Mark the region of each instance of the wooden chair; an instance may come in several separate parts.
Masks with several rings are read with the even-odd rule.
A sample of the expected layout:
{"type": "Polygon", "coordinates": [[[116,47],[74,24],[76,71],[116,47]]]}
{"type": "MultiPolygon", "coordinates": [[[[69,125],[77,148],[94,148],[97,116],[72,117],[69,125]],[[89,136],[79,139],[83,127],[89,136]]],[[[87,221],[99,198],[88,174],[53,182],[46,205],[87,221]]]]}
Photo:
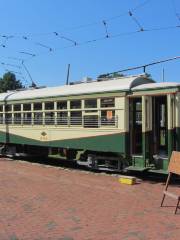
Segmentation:
{"type": "Polygon", "coordinates": [[[163,192],[163,197],[161,203],[161,207],[162,207],[166,196],[168,196],[172,198],[177,200],[177,204],[175,210],[174,214],[175,213],[176,214],[178,209],[180,209],[179,202],[180,204],[180,195],[177,195],[173,193],[167,191],[169,184],[170,179],[173,173],[174,174],[180,175],[180,152],[173,151],[171,157],[168,168],[168,172],[169,172],[165,187],[165,190],[163,192]]]}

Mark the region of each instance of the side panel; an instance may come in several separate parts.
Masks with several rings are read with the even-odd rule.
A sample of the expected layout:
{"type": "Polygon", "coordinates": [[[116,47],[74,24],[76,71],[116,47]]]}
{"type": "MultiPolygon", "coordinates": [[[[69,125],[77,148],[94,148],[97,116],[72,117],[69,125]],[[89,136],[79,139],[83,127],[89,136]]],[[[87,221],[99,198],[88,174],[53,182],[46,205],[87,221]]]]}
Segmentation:
{"type": "Polygon", "coordinates": [[[176,117],[175,128],[175,140],[176,142],[175,143],[177,152],[178,151],[180,151],[180,93],[177,93],[175,97],[175,113],[176,117]]]}
{"type": "Polygon", "coordinates": [[[73,129],[62,129],[54,128],[48,129],[44,127],[34,128],[23,127],[15,128],[11,127],[9,130],[8,137],[5,131],[1,129],[0,132],[0,142],[5,143],[24,144],[44,146],[53,147],[59,147],[79,149],[98,151],[111,152],[115,152],[124,154],[125,150],[125,133],[116,131],[99,131],[95,130],[73,129]],[[8,142],[7,141],[8,138],[8,142]]]}
{"type": "Polygon", "coordinates": [[[175,149],[175,120],[176,118],[175,113],[176,115],[175,106],[175,98],[174,94],[168,94],[167,98],[168,112],[168,158],[170,159],[172,151],[175,149]]]}
{"type": "Polygon", "coordinates": [[[150,147],[150,142],[152,131],[152,97],[150,96],[143,96],[142,99],[142,135],[143,145],[142,143],[143,149],[141,150],[143,150],[144,166],[145,168],[148,164],[149,166],[151,156],[150,147]]]}
{"type": "MultiPolygon", "coordinates": [[[[54,147],[74,148],[79,149],[85,149],[94,151],[115,152],[125,154],[126,142],[127,121],[125,113],[126,103],[126,97],[120,93],[106,93],[102,94],[97,94],[89,96],[92,98],[97,98],[97,107],[93,108],[85,108],[84,101],[90,97],[88,96],[79,96],[78,99],[80,99],[82,104],[81,108],[74,109],[70,107],[70,102],[71,98],[64,98],[67,101],[67,107],[64,109],[57,109],[57,101],[54,104],[54,108],[50,110],[46,110],[44,101],[50,101],[54,99],[47,99],[42,101],[42,109],[38,111],[33,106],[32,102],[38,101],[36,100],[30,101],[31,105],[31,109],[27,111],[24,111],[23,103],[21,101],[21,111],[14,111],[13,101],[9,103],[12,104],[12,111],[7,112],[7,116],[11,113],[12,121],[5,124],[0,124],[0,142],[5,143],[24,144],[54,147]],[[77,111],[82,112],[82,121],[79,125],[71,124],[70,120],[67,121],[69,122],[65,125],[58,124],[56,119],[51,125],[46,125],[46,113],[55,112],[55,117],[57,120],[57,113],[66,111],[68,114],[68,119],[72,118],[69,114],[77,111]],[[84,120],[83,116],[87,116],[97,115],[100,123],[99,127],[84,127],[84,120]],[[103,124],[100,119],[104,118],[103,112],[115,113],[115,124],[111,126],[111,124],[103,124]],[[101,106],[101,97],[109,98],[114,97],[115,99],[115,106],[101,106]],[[42,119],[42,125],[35,125],[35,113],[41,113],[40,119],[42,119]],[[27,112],[31,114],[29,126],[23,122],[23,117],[27,112]],[[17,113],[21,114],[20,123],[16,124],[14,120],[17,113]]],[[[58,101],[62,100],[63,98],[55,98],[58,101]]],[[[5,108],[3,112],[4,119],[5,119],[5,108]]],[[[73,96],[72,99],[76,99],[73,96]]],[[[5,120],[2,122],[5,123],[5,120]]]]}

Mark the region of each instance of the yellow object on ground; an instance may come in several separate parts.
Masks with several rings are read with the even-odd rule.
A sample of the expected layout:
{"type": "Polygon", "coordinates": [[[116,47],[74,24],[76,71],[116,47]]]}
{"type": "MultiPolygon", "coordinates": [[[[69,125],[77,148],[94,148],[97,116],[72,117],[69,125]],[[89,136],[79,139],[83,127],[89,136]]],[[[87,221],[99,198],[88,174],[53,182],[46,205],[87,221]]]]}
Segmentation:
{"type": "Polygon", "coordinates": [[[119,178],[119,182],[125,184],[132,185],[136,183],[136,178],[135,177],[127,176],[122,176],[119,178]]]}

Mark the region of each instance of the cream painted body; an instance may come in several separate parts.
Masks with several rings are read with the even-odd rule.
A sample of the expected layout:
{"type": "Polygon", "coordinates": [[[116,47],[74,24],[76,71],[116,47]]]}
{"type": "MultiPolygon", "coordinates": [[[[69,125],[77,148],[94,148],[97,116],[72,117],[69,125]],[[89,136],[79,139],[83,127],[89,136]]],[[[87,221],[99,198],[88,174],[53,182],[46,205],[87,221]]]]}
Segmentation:
{"type": "Polygon", "coordinates": [[[175,126],[176,118],[175,103],[175,95],[173,94],[168,94],[167,97],[167,106],[168,112],[167,110],[168,116],[168,130],[172,130],[175,126]]]}
{"type": "Polygon", "coordinates": [[[178,92],[175,96],[175,127],[180,128],[180,93],[178,92]]]}
{"type": "Polygon", "coordinates": [[[147,132],[152,130],[152,97],[150,96],[142,96],[142,132],[147,132]]]}
{"type": "MultiPolygon", "coordinates": [[[[27,138],[39,141],[53,141],[60,140],[73,139],[91,137],[120,133],[121,132],[117,129],[91,129],[86,128],[86,129],[75,127],[66,128],[60,127],[62,128],[56,127],[42,126],[38,125],[40,126],[9,126],[8,129],[9,134],[17,135],[18,136],[27,138]]],[[[5,127],[0,126],[0,131],[5,132],[7,132],[6,131],[5,127]]]]}
{"type": "MultiPolygon", "coordinates": [[[[18,136],[27,138],[40,141],[50,141],[70,139],[82,138],[98,136],[114,134],[119,133],[123,133],[127,131],[129,126],[127,116],[128,118],[127,111],[127,106],[128,102],[126,97],[122,96],[123,97],[115,97],[115,107],[107,109],[115,110],[115,115],[117,118],[117,123],[113,126],[102,126],[98,128],[85,128],[82,126],[69,126],[47,125],[26,125],[8,124],[7,126],[4,124],[0,124],[0,131],[4,132],[8,129],[9,134],[17,135],[18,136]],[[43,134],[45,133],[45,136],[41,135],[43,134]]],[[[100,108],[100,98],[98,98],[97,107],[97,113],[85,113],[84,103],[84,99],[82,99],[82,106],[81,110],[82,112],[82,116],[93,115],[101,116],[101,110],[108,110],[105,108],[100,108]]],[[[67,109],[61,111],[66,111],[70,114],[70,104],[68,99],[67,109]]],[[[44,106],[44,101],[41,113],[50,112],[53,110],[45,111],[44,106]]],[[[36,111],[33,110],[33,103],[32,106],[32,113],[36,111]]],[[[56,108],[56,101],[55,103],[55,110],[56,108]]],[[[13,112],[12,110],[12,114],[14,114],[13,112]]]]}

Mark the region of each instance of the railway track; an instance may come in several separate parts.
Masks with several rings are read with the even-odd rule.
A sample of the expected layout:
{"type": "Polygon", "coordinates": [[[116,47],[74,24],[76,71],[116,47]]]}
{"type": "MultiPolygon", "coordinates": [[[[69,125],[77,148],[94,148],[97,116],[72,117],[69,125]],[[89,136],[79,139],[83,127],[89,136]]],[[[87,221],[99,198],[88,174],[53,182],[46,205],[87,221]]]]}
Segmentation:
{"type": "MultiPolygon", "coordinates": [[[[117,177],[121,175],[122,175],[122,173],[116,172],[112,172],[110,171],[89,169],[88,167],[80,165],[74,160],[69,159],[69,160],[61,158],[50,157],[46,158],[32,157],[17,157],[13,158],[9,157],[2,157],[1,155],[0,160],[4,160],[11,161],[26,162],[32,164],[36,164],[41,165],[44,167],[53,167],[62,169],[70,171],[82,171],[88,174],[103,175],[108,175],[117,177]]],[[[160,182],[165,183],[167,177],[166,176],[154,173],[148,173],[150,174],[137,172],[135,173],[128,173],[128,175],[135,176],[139,179],[145,181],[149,181],[153,184],[160,182]]],[[[180,177],[176,177],[172,180],[172,184],[176,185],[180,184],[180,177]]]]}

